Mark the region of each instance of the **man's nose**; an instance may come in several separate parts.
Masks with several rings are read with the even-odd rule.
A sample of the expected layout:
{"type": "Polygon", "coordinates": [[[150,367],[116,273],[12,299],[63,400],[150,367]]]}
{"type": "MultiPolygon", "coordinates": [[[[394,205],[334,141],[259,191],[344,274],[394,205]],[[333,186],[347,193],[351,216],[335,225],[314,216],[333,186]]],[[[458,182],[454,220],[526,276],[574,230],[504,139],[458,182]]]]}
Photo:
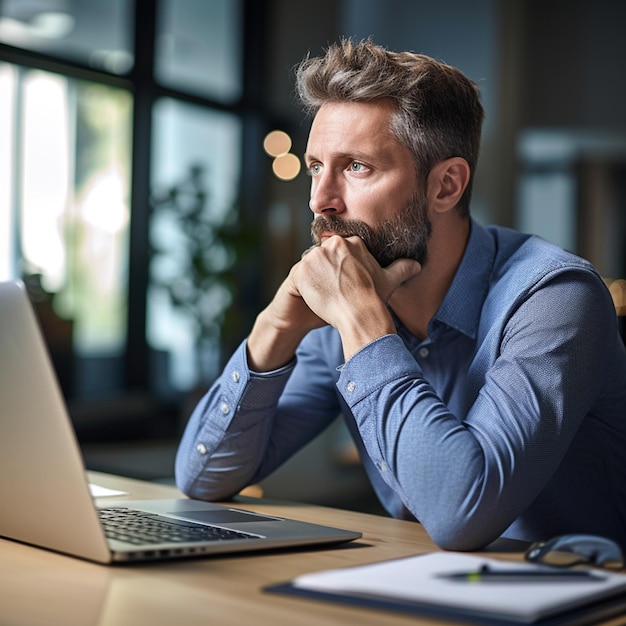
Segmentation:
{"type": "Polygon", "coordinates": [[[340,187],[332,178],[329,174],[322,173],[312,181],[309,205],[310,209],[316,214],[333,213],[341,213],[345,211],[346,207],[340,187]]]}

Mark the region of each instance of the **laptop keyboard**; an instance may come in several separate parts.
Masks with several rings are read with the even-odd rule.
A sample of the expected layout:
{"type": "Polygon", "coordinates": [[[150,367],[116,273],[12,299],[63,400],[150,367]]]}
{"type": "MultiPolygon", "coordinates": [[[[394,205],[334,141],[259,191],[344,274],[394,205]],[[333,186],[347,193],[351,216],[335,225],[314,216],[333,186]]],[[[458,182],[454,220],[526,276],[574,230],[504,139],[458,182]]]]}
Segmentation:
{"type": "Polygon", "coordinates": [[[118,507],[98,509],[101,523],[107,538],[126,542],[137,545],[148,544],[201,542],[236,539],[247,539],[259,536],[216,526],[208,526],[191,522],[163,517],[136,510],[118,507]]]}

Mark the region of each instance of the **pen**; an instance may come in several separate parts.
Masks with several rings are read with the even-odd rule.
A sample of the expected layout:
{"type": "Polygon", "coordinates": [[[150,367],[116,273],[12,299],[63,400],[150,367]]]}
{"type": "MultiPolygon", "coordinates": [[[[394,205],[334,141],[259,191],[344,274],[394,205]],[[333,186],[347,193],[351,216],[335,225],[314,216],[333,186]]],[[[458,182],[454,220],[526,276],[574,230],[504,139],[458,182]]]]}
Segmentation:
{"type": "Polygon", "coordinates": [[[505,570],[490,569],[487,565],[476,571],[447,573],[438,575],[439,578],[455,581],[473,583],[482,582],[495,583],[502,582],[506,583],[514,582],[599,582],[605,580],[605,578],[590,571],[582,570],[505,570]]]}

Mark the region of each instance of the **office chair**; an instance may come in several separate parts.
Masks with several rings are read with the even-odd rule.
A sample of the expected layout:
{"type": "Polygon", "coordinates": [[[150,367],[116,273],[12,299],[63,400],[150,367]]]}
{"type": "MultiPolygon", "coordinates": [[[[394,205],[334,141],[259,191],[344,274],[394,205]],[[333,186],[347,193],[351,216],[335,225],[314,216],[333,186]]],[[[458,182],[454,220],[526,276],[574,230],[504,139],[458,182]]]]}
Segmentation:
{"type": "Polygon", "coordinates": [[[626,345],[626,279],[619,279],[609,282],[609,289],[614,302],[618,319],[618,326],[620,334],[626,345]]]}

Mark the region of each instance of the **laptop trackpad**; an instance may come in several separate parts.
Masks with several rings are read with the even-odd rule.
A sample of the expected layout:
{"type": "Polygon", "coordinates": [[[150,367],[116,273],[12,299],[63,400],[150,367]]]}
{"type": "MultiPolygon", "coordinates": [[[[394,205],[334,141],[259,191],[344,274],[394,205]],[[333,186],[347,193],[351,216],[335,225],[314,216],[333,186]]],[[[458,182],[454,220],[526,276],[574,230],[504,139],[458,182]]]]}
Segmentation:
{"type": "Polygon", "coordinates": [[[276,521],[283,521],[282,518],[278,518],[230,509],[218,510],[209,511],[205,510],[191,511],[179,511],[171,512],[171,514],[198,521],[198,522],[210,524],[221,524],[251,522],[276,521]]]}

